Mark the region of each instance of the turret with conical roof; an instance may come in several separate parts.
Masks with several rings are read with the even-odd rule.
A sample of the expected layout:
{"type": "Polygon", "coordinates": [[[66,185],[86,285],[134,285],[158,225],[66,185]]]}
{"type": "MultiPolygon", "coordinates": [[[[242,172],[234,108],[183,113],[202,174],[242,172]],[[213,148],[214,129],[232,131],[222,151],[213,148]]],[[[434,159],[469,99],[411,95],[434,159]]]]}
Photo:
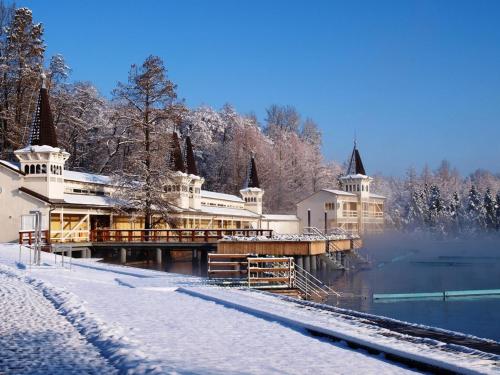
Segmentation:
{"type": "Polygon", "coordinates": [[[30,189],[38,193],[51,199],[64,199],[64,182],[63,175],[65,162],[69,158],[69,154],[58,147],[58,143],[49,101],[49,97],[45,82],[45,75],[42,75],[42,83],[30,131],[29,144],[24,148],[14,152],[21,165],[21,169],[25,175],[26,186],[30,189]]]}
{"type": "Polygon", "coordinates": [[[244,188],[240,192],[245,202],[245,208],[253,212],[258,214],[262,214],[263,199],[264,191],[260,187],[260,183],[258,177],[256,163],[255,158],[253,153],[252,153],[247,171],[247,176],[245,182],[244,188]]]}
{"type": "Polygon", "coordinates": [[[186,172],[191,175],[198,175],[198,172],[192,144],[189,134],[186,138],[186,172]]]}
{"type": "Polygon", "coordinates": [[[42,75],[42,85],[40,90],[36,108],[31,128],[29,141],[29,145],[34,146],[45,146],[58,147],[57,137],[54,125],[50,106],[49,97],[45,81],[45,75],[42,75]]]}
{"type": "Polygon", "coordinates": [[[370,185],[372,178],[367,176],[359,151],[357,147],[357,143],[355,140],[353,150],[351,156],[346,175],[341,177],[340,179],[342,187],[342,190],[358,195],[364,198],[369,196],[370,185]]]}
{"type": "Polygon", "coordinates": [[[357,148],[357,142],[355,141],[349,164],[347,171],[347,175],[355,175],[357,174],[366,175],[366,174],[362,160],[359,152],[357,148]]]}
{"type": "Polygon", "coordinates": [[[176,172],[185,172],[185,164],[181,147],[179,137],[175,130],[172,134],[172,140],[170,154],[170,160],[171,168],[176,172]]]}

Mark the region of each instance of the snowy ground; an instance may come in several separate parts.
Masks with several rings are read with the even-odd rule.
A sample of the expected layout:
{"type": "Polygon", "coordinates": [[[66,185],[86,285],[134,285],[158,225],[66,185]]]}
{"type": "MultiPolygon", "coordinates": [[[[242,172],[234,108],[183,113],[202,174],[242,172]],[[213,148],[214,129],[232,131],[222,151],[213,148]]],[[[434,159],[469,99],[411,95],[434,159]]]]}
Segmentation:
{"type": "Polygon", "coordinates": [[[231,290],[207,286],[198,278],[140,269],[108,265],[89,260],[74,260],[72,270],[54,265],[54,255],[44,254],[44,267],[26,267],[28,251],[24,249],[18,264],[19,249],[18,245],[0,245],[0,372],[37,373],[150,373],[248,374],[307,373],[327,374],[338,373],[408,373],[412,370],[361,350],[352,350],[344,344],[310,336],[304,327],[310,326],[375,342],[382,346],[412,353],[434,354],[436,361],[467,362],[465,371],[491,373],[500,369],[477,353],[461,353],[462,359],[456,353],[438,352],[436,343],[421,342],[412,347],[395,335],[384,336],[358,321],[345,321],[311,308],[305,309],[272,296],[240,290],[231,290]],[[43,364],[37,365],[31,362],[33,355],[43,364]],[[40,366],[54,366],[44,372],[40,366]]]}

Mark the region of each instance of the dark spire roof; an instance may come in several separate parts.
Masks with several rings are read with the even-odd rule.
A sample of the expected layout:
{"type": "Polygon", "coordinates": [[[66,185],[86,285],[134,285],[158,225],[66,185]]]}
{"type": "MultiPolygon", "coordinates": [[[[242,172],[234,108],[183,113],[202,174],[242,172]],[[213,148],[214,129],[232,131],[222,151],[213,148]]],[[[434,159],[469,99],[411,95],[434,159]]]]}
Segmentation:
{"type": "Polygon", "coordinates": [[[347,172],[347,175],[351,175],[358,174],[366,175],[366,174],[361,158],[360,154],[357,148],[357,144],[358,143],[354,142],[354,146],[347,172]]]}
{"type": "Polygon", "coordinates": [[[37,104],[31,128],[29,143],[31,145],[45,145],[54,147],[58,147],[58,143],[49,102],[49,96],[45,84],[45,77],[42,77],[43,80],[39,95],[37,104]]]}
{"type": "Polygon", "coordinates": [[[257,173],[256,165],[254,155],[252,155],[250,160],[249,171],[247,179],[246,186],[248,188],[260,188],[260,185],[257,173]]]}
{"type": "Polygon", "coordinates": [[[181,148],[179,138],[177,132],[174,131],[172,135],[172,140],[170,156],[170,160],[171,166],[174,170],[175,171],[185,172],[185,166],[181,148]]]}
{"type": "Polygon", "coordinates": [[[186,138],[186,172],[189,174],[196,175],[197,177],[198,173],[195,157],[194,154],[191,140],[189,134],[186,138]]]}

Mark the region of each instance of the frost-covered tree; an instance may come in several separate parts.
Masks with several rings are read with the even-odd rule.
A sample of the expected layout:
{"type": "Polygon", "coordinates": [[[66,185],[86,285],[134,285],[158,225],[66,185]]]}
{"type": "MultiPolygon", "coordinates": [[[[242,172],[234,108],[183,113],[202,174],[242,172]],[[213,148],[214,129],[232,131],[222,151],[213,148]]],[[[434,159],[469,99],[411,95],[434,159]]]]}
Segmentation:
{"type": "Polygon", "coordinates": [[[5,27],[5,39],[1,40],[4,42],[1,68],[0,97],[0,114],[2,119],[0,141],[2,157],[7,158],[11,157],[12,151],[26,144],[31,117],[36,104],[38,89],[41,82],[41,76],[43,65],[45,46],[43,40],[43,26],[39,23],[34,23],[31,10],[27,8],[19,8],[14,11],[11,19],[5,27]]]}
{"type": "Polygon", "coordinates": [[[480,230],[484,228],[484,217],[481,196],[477,189],[475,185],[472,185],[469,191],[467,205],[467,217],[470,230],[480,230]]]}
{"type": "Polygon", "coordinates": [[[495,202],[495,208],[496,212],[495,216],[496,222],[496,229],[499,230],[500,230],[500,190],[498,193],[497,191],[495,202]]]}
{"type": "Polygon", "coordinates": [[[115,177],[119,187],[119,199],[125,202],[127,209],[134,209],[144,215],[145,219],[144,228],[150,229],[154,226],[153,217],[154,213],[167,221],[171,209],[170,204],[164,198],[164,189],[169,177],[169,170],[166,160],[166,153],[170,147],[171,133],[174,126],[180,123],[183,107],[177,102],[176,85],[168,79],[166,69],[162,60],[155,56],[150,56],[140,65],[132,65],[129,74],[127,83],[119,83],[113,91],[114,100],[116,104],[115,121],[121,122],[128,131],[128,137],[134,142],[129,145],[130,151],[120,170],[116,171],[115,177]]]}
{"type": "Polygon", "coordinates": [[[483,202],[483,206],[484,224],[487,230],[492,230],[496,229],[496,211],[495,202],[492,196],[490,189],[488,188],[485,193],[483,202]]]}

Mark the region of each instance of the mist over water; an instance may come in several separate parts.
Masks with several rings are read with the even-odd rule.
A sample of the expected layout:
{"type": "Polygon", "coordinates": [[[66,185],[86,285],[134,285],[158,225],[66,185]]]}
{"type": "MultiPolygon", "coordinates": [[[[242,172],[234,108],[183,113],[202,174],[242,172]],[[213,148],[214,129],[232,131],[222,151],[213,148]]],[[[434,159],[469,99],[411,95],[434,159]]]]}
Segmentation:
{"type": "Polygon", "coordinates": [[[373,302],[372,297],[373,293],[396,293],[439,292],[455,290],[500,289],[500,236],[492,236],[480,238],[445,240],[436,240],[424,235],[408,235],[393,233],[366,239],[364,248],[359,252],[371,260],[371,267],[350,271],[325,271],[316,273],[319,277],[337,290],[355,295],[354,297],[340,300],[338,306],[390,317],[410,322],[419,323],[472,334],[500,341],[500,297],[469,297],[457,299],[439,300],[411,300],[384,302],[373,302]]]}

